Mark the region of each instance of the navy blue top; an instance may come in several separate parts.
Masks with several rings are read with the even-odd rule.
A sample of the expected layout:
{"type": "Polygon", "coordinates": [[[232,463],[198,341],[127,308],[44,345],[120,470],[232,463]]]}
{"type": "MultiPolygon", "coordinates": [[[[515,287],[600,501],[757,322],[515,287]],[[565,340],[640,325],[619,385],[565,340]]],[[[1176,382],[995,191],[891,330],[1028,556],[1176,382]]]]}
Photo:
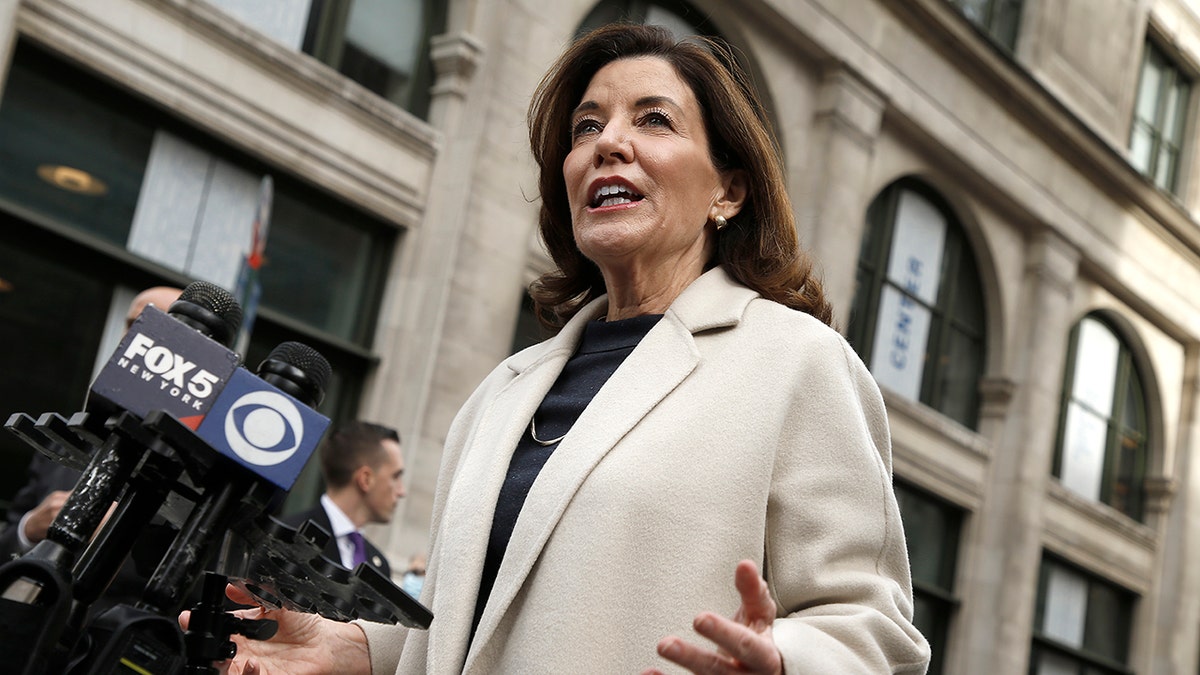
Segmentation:
{"type": "MultiPolygon", "coordinates": [[[[594,320],[587,323],[577,351],[571,357],[534,414],[538,439],[545,441],[558,439],[566,434],[598,391],[644,336],[663,315],[645,315],[611,322],[594,320]]],[[[533,440],[528,426],[511,458],[506,478],[499,494],[491,529],[471,631],[472,639],[492,588],[518,516],[534,480],[558,444],[543,446],[533,440]]]]}

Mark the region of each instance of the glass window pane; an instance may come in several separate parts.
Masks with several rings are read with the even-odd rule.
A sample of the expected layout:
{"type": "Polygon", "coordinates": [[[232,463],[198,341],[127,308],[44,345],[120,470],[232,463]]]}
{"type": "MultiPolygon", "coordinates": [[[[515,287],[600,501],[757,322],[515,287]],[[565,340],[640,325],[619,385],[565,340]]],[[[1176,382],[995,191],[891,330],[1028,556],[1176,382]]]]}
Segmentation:
{"type": "Polygon", "coordinates": [[[926,584],[952,595],[962,512],[956,508],[898,483],[895,490],[903,521],[914,581],[914,623],[931,644],[932,656],[929,673],[940,673],[942,661],[953,603],[942,597],[936,597],[923,589],[926,584]]]}
{"type": "Polygon", "coordinates": [[[1121,436],[1117,447],[1112,476],[1111,494],[1108,501],[1115,508],[1135,518],[1140,518],[1142,487],[1144,476],[1144,446],[1138,439],[1128,436],[1121,436]]]}
{"type": "Polygon", "coordinates": [[[348,18],[345,37],[345,50],[342,56],[341,71],[383,97],[396,102],[407,102],[414,77],[425,21],[423,0],[354,0],[348,18]]]}
{"type": "Polygon", "coordinates": [[[946,603],[919,591],[914,590],[914,605],[913,624],[929,642],[931,650],[931,658],[927,673],[931,675],[937,675],[943,672],[943,661],[950,618],[951,607],[946,603]]]}
{"type": "Polygon", "coordinates": [[[1146,418],[1140,380],[1136,368],[1131,368],[1131,374],[1125,387],[1123,411],[1121,413],[1121,423],[1123,428],[1136,433],[1143,437],[1146,432],[1145,422],[1146,418]]]}
{"type": "Polygon", "coordinates": [[[1060,480],[1063,485],[1081,495],[1094,500],[1100,500],[1104,464],[1105,450],[1108,428],[1106,421],[1087,409],[1073,402],[1068,407],[1060,480]]]}
{"type": "Polygon", "coordinates": [[[1174,190],[1176,154],[1169,146],[1161,145],[1153,175],[1155,184],[1159,187],[1165,190],[1170,191],[1174,190]]]}
{"type": "Polygon", "coordinates": [[[153,128],[100,84],[69,69],[41,52],[22,43],[16,48],[0,107],[0,198],[30,209],[53,220],[90,233],[121,247],[126,243],[153,135],[153,128]]]}
{"type": "Polygon", "coordinates": [[[1039,587],[1037,625],[1031,660],[1031,672],[1103,673],[1107,675],[1123,672],[1097,662],[1101,659],[1123,665],[1127,660],[1134,596],[1120,587],[1056,561],[1044,559],[1041,568],[1042,583],[1039,587]],[[1078,650],[1078,654],[1068,653],[1067,648],[1078,650]]]}
{"type": "Polygon", "coordinates": [[[1176,146],[1182,145],[1186,120],[1186,114],[1188,99],[1190,95],[1190,86],[1185,82],[1177,82],[1174,86],[1171,99],[1172,103],[1170,111],[1169,121],[1164,126],[1164,135],[1176,146]]]}
{"type": "Polygon", "coordinates": [[[1117,588],[1102,583],[1092,582],[1089,589],[1087,604],[1088,610],[1083,644],[1087,650],[1122,663],[1126,661],[1131,622],[1132,605],[1129,595],[1117,588]]]}
{"type": "Polygon", "coordinates": [[[1157,117],[1158,97],[1162,82],[1163,76],[1156,52],[1151,45],[1147,44],[1148,53],[1142,69],[1138,92],[1136,107],[1136,112],[1138,119],[1152,124],[1157,117]]]}
{"type": "Polygon", "coordinates": [[[890,285],[885,285],[882,291],[872,353],[871,371],[879,383],[912,400],[919,400],[923,376],[931,317],[930,310],[890,285]]]}
{"type": "Polygon", "coordinates": [[[972,429],[977,423],[978,402],[977,391],[986,353],[984,301],[975,259],[952,213],[936,194],[921,187],[917,181],[907,179],[892,186],[874,199],[867,209],[867,227],[862,240],[849,331],[851,343],[868,364],[877,381],[894,392],[931,407],[972,429]]]}
{"type": "Polygon", "coordinates": [[[895,490],[900,509],[910,556],[910,562],[913,580],[926,583],[948,592],[952,591],[959,525],[961,516],[958,510],[931,499],[916,491],[897,485],[895,490]]]}
{"type": "Polygon", "coordinates": [[[966,242],[961,242],[962,258],[954,282],[954,302],[952,313],[956,327],[976,337],[982,337],[985,323],[985,308],[978,270],[966,242]]]}
{"type": "Polygon", "coordinates": [[[978,375],[983,369],[983,351],[981,342],[965,335],[957,330],[951,329],[947,337],[947,348],[945,354],[940,357],[939,367],[936,371],[940,396],[937,406],[938,410],[949,417],[969,427],[974,425],[978,407],[978,375]]]}
{"type": "Polygon", "coordinates": [[[263,304],[302,322],[348,340],[363,343],[370,338],[360,325],[374,294],[368,292],[368,283],[373,273],[377,271],[376,254],[386,248],[366,231],[347,222],[350,216],[281,188],[276,191],[261,278],[263,289],[263,304]]]}
{"type": "Polygon", "coordinates": [[[1135,119],[1130,141],[1130,161],[1135,168],[1150,177],[1158,187],[1168,191],[1175,191],[1179,157],[1186,125],[1190,84],[1181,71],[1152,43],[1147,41],[1135,108],[1135,119]]]}
{"type": "Polygon", "coordinates": [[[1158,126],[1163,132],[1164,137],[1171,139],[1172,137],[1171,131],[1175,129],[1177,125],[1177,117],[1181,111],[1178,109],[1180,89],[1175,86],[1171,86],[1166,90],[1162,108],[1162,116],[1161,121],[1158,126]]]}
{"type": "Polygon", "coordinates": [[[1130,149],[1130,162],[1135,169],[1142,173],[1147,173],[1151,167],[1154,144],[1154,138],[1149,127],[1142,122],[1137,122],[1134,126],[1130,149]]]}
{"type": "Polygon", "coordinates": [[[1045,607],[1041,631],[1047,636],[1069,646],[1078,648],[1084,646],[1085,620],[1088,609],[1088,584],[1085,578],[1058,565],[1049,565],[1046,589],[1045,607]]]}
{"type": "Polygon", "coordinates": [[[1116,336],[1103,323],[1091,318],[1084,318],[1080,324],[1075,362],[1075,372],[1071,390],[1072,398],[1088,406],[1095,412],[1107,417],[1112,414],[1117,367],[1117,360],[1120,344],[1116,336]]]}

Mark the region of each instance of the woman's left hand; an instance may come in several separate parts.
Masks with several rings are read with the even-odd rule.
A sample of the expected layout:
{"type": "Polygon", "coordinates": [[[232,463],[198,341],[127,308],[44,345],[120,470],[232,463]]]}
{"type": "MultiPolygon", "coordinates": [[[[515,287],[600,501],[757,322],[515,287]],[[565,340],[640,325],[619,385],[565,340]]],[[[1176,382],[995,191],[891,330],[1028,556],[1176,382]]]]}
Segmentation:
{"type": "MultiPolygon", "coordinates": [[[[670,636],[658,642],[657,651],[661,656],[697,674],[752,673],[783,674],[782,657],[773,640],[771,627],[776,615],[776,606],[755,563],[749,560],[742,560],[735,570],[735,585],[741,597],[741,606],[730,620],[707,611],[696,616],[692,625],[698,634],[716,643],[718,650],[714,651],[693,645],[675,636],[670,636]]],[[[662,675],[662,670],[648,669],[641,675],[662,675]]]]}

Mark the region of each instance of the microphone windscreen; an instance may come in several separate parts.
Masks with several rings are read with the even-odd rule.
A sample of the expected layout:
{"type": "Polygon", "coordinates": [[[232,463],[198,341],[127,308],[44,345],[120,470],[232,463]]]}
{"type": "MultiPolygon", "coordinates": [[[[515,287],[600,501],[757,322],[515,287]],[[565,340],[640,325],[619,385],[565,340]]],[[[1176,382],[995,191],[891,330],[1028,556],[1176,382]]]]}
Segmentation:
{"type": "Polygon", "coordinates": [[[168,310],[169,315],[184,322],[220,343],[230,347],[243,321],[243,310],[232,294],[219,286],[205,281],[195,281],[184,288],[179,298],[168,310]]]}
{"type": "Polygon", "coordinates": [[[317,389],[318,399],[322,397],[334,369],[330,368],[329,362],[316,350],[302,342],[283,342],[274,348],[259,367],[259,371],[269,367],[268,362],[282,362],[299,369],[312,382],[312,386],[317,389]]]}

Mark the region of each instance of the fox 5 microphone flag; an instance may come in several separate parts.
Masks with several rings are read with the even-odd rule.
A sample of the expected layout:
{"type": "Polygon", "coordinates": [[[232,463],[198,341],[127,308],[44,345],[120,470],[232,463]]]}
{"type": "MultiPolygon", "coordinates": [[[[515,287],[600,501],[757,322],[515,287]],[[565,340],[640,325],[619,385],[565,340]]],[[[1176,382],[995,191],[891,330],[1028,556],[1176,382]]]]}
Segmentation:
{"type": "Polygon", "coordinates": [[[98,375],[89,392],[88,409],[110,413],[124,409],[142,417],[153,410],[164,410],[195,430],[237,367],[239,357],[224,346],[150,305],[131,326],[108,361],[98,375]]]}
{"type": "Polygon", "coordinates": [[[330,423],[327,418],[243,368],[238,368],[232,375],[196,431],[213,449],[285,491],[290,490],[308,459],[316,448],[330,423]]]}

